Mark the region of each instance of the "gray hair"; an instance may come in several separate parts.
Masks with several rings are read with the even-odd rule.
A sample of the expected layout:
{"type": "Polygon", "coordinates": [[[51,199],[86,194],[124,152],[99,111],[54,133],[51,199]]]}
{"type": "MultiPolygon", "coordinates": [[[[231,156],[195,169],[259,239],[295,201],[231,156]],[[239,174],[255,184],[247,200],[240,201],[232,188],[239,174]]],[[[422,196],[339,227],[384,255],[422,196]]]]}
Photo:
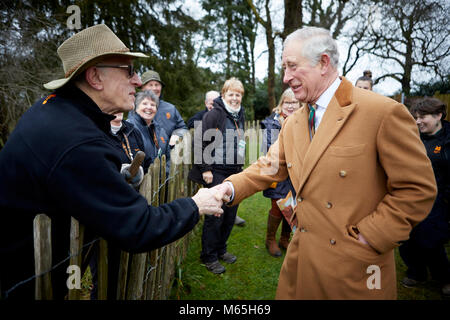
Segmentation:
{"type": "Polygon", "coordinates": [[[302,56],[310,61],[311,66],[315,66],[320,60],[321,54],[326,53],[330,57],[331,65],[337,69],[339,62],[339,53],[336,41],[332,37],[329,30],[317,27],[305,27],[298,29],[287,36],[282,47],[285,47],[288,42],[293,41],[302,41],[301,52],[302,56]]]}
{"type": "Polygon", "coordinates": [[[151,90],[147,90],[145,91],[141,91],[135,94],[135,111],[144,99],[149,99],[155,102],[157,107],[158,107],[159,103],[159,99],[151,90]]]}
{"type": "Polygon", "coordinates": [[[213,96],[214,96],[214,99],[220,96],[220,93],[217,91],[211,90],[213,91],[208,91],[205,95],[205,100],[209,99],[207,98],[213,96]]]}

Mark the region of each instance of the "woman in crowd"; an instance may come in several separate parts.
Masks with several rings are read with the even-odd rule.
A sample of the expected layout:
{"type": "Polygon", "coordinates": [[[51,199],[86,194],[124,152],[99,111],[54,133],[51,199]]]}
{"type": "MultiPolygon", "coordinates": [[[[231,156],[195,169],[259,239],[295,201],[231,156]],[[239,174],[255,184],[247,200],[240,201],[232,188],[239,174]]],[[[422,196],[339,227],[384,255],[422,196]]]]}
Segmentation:
{"type": "Polygon", "coordinates": [[[128,121],[134,125],[138,129],[142,136],[144,145],[144,151],[146,155],[144,166],[146,169],[157,157],[161,157],[164,153],[166,156],[167,164],[166,169],[168,173],[170,162],[170,148],[168,144],[169,140],[169,137],[163,128],[157,123],[154,120],[159,100],[157,96],[151,91],[141,91],[136,94],[135,105],[135,109],[129,113],[128,121]]]}
{"type": "Polygon", "coordinates": [[[399,249],[401,256],[408,268],[406,277],[401,281],[405,287],[413,287],[426,280],[428,269],[433,279],[441,283],[443,294],[450,295],[450,266],[444,246],[450,237],[449,231],[450,199],[450,123],[445,120],[447,113],[445,103],[435,98],[426,97],[419,100],[411,107],[410,111],[416,120],[420,133],[421,139],[424,144],[431,162],[436,180],[438,191],[436,199],[432,209],[427,218],[412,230],[409,240],[402,244],[399,249]]]}
{"type": "MultiPolygon", "coordinates": [[[[202,121],[203,142],[202,147],[202,164],[194,165],[189,175],[191,179],[209,188],[222,183],[224,179],[233,174],[240,172],[244,163],[245,155],[244,120],[244,108],[240,105],[244,94],[243,83],[234,77],[227,80],[224,84],[221,92],[221,96],[215,99],[213,109],[205,114],[202,121]],[[214,137],[213,142],[209,141],[214,137]]],[[[219,259],[227,263],[234,263],[237,257],[227,251],[227,242],[234,224],[238,206],[229,207],[225,205],[221,208],[225,211],[220,217],[213,216],[205,218],[203,227],[201,259],[208,271],[217,274],[225,272],[225,267],[220,263],[219,259]]]]}
{"type": "Polygon", "coordinates": [[[372,73],[370,70],[366,70],[365,72],[364,70],[363,76],[357,79],[355,86],[356,87],[368,90],[373,90],[373,86],[372,73]]]}
{"type": "MultiPolygon", "coordinates": [[[[271,199],[271,208],[269,212],[268,218],[266,240],[266,247],[271,255],[275,257],[281,257],[281,252],[279,246],[286,250],[289,243],[291,229],[289,223],[283,216],[277,204],[277,200],[285,198],[290,190],[295,200],[295,191],[289,178],[284,181],[279,183],[274,183],[271,187],[263,192],[264,196],[271,199]],[[278,247],[276,240],[276,232],[281,222],[282,226],[280,239],[278,247]]],[[[273,143],[277,140],[279,132],[285,119],[299,109],[300,103],[296,99],[292,89],[288,88],[281,96],[279,103],[271,115],[261,122],[261,128],[264,129],[263,134],[263,152],[267,151],[273,143]]]]}
{"type": "MultiPolygon", "coordinates": [[[[136,129],[134,125],[128,122],[123,120],[123,112],[114,115],[117,117],[111,121],[111,132],[117,143],[116,146],[121,156],[122,162],[124,164],[129,164],[132,162],[138,151],[144,151],[144,144],[141,133],[136,129]]],[[[142,165],[145,172],[147,172],[148,166],[146,168],[144,162],[142,165]]]]}

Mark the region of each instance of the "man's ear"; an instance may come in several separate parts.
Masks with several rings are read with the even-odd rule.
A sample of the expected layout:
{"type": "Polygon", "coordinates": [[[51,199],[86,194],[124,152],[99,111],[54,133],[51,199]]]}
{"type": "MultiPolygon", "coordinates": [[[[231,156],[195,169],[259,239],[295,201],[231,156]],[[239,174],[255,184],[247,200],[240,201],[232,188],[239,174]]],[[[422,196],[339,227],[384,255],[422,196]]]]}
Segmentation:
{"type": "Polygon", "coordinates": [[[326,74],[331,64],[331,60],[329,55],[326,53],[322,53],[320,59],[319,64],[320,62],[321,68],[321,74],[324,75],[326,74]]]}
{"type": "Polygon", "coordinates": [[[104,84],[103,86],[103,81],[104,77],[103,76],[99,71],[99,69],[94,66],[92,66],[85,70],[85,80],[93,89],[98,90],[103,90],[104,84]]]}

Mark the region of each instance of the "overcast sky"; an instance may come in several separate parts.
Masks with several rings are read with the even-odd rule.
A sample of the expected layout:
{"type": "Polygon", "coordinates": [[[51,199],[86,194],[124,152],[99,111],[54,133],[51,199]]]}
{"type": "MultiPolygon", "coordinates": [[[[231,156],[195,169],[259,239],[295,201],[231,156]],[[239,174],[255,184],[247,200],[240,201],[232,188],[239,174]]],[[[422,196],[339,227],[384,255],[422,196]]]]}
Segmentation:
{"type": "MultiPolygon", "coordinates": [[[[357,79],[362,75],[364,70],[371,69],[374,78],[391,71],[391,69],[396,67],[379,61],[372,60],[367,57],[362,57],[351,71],[345,77],[354,84],[357,79]]],[[[256,64],[256,77],[260,80],[267,76],[267,61],[268,57],[265,33],[264,28],[258,24],[255,52],[256,64]]],[[[274,31],[282,31],[283,27],[284,11],[284,0],[271,0],[271,17],[274,31]]],[[[392,95],[401,89],[400,83],[392,79],[388,78],[374,87],[374,91],[384,95],[392,95]]],[[[184,4],[185,11],[195,18],[199,18],[206,13],[202,9],[199,1],[195,0],[187,0],[184,4]]],[[[344,41],[338,41],[340,56],[340,66],[342,66],[346,58],[347,47],[344,41]]],[[[281,59],[282,45],[279,38],[276,43],[276,71],[281,67],[281,59]]],[[[342,73],[342,68],[339,69],[340,73],[342,73]]]]}

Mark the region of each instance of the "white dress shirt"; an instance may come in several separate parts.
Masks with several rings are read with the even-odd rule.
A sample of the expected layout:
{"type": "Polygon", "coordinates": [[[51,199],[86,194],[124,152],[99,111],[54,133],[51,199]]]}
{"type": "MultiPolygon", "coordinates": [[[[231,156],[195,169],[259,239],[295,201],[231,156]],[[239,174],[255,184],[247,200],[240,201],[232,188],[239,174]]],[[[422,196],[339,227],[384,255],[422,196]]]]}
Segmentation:
{"type": "Polygon", "coordinates": [[[338,88],[341,82],[341,80],[338,76],[333,83],[332,82],[331,86],[326,89],[319,98],[316,103],[316,109],[314,122],[315,126],[315,131],[317,132],[318,127],[322,119],[327,107],[338,88]]]}

